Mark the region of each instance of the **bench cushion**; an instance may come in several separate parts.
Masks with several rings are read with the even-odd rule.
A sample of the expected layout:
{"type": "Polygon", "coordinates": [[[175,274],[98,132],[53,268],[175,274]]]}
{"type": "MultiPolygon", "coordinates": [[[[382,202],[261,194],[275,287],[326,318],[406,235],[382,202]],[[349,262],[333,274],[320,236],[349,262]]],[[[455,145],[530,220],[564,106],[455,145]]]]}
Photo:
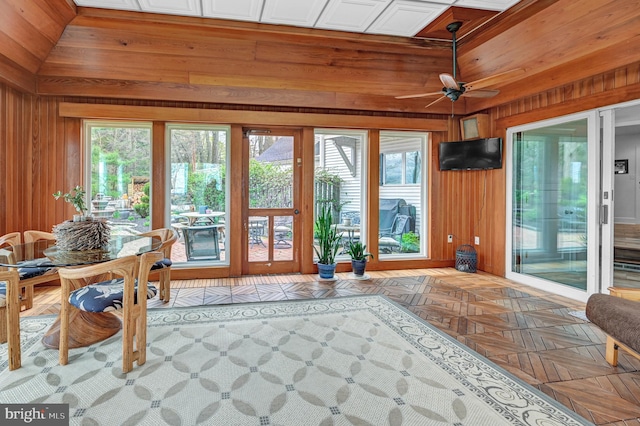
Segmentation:
{"type": "Polygon", "coordinates": [[[634,350],[640,352],[640,322],[640,304],[639,302],[605,294],[593,294],[588,300],[586,308],[586,315],[589,320],[603,330],[605,333],[634,350]]]}

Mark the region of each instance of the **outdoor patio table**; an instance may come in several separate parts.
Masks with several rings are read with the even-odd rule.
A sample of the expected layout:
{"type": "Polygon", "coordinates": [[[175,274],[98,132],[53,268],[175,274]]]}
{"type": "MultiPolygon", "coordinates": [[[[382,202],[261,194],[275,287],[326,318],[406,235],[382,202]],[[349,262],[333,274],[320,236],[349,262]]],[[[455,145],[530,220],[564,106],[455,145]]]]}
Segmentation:
{"type": "Polygon", "coordinates": [[[265,245],[262,239],[264,235],[264,231],[265,227],[268,222],[268,218],[261,216],[250,216],[249,219],[249,239],[250,247],[253,247],[254,244],[265,245]]]}
{"type": "Polygon", "coordinates": [[[360,232],[360,226],[358,225],[352,225],[336,224],[332,226],[334,226],[338,232],[342,232],[342,233],[346,232],[349,242],[350,242],[356,239],[356,232],[360,232]]]}
{"type": "Polygon", "coordinates": [[[190,212],[181,213],[180,216],[188,218],[190,227],[192,226],[198,222],[198,221],[203,220],[212,224],[217,223],[219,217],[225,216],[226,212],[217,211],[213,211],[208,213],[190,212]]]}

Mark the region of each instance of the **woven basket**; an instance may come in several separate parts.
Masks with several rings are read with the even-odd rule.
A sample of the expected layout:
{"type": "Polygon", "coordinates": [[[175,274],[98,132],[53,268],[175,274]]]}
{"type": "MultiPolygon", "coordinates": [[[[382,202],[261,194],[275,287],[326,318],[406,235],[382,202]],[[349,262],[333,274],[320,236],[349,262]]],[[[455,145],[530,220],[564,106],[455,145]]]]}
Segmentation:
{"type": "Polygon", "coordinates": [[[77,222],[71,221],[66,221],[53,227],[53,233],[56,238],[56,245],[59,250],[75,251],[101,249],[107,247],[110,237],[110,229],[105,219],[95,219],[93,220],[77,222]]]}
{"type": "Polygon", "coordinates": [[[475,273],[477,266],[477,254],[475,249],[470,245],[466,244],[458,247],[456,251],[456,259],[455,266],[458,271],[466,272],[471,273],[475,273]]]}

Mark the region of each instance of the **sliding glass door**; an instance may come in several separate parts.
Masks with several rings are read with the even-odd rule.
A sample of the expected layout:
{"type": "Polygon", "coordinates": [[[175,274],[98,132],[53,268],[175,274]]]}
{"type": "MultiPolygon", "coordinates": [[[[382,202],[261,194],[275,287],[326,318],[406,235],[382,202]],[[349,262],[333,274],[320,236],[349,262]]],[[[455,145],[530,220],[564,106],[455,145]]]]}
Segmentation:
{"type": "Polygon", "coordinates": [[[510,220],[510,235],[507,242],[507,277],[567,296],[583,300],[597,288],[599,234],[598,230],[599,182],[600,172],[598,158],[599,145],[595,112],[515,128],[508,133],[507,153],[508,159],[508,209],[507,216],[510,220]]]}

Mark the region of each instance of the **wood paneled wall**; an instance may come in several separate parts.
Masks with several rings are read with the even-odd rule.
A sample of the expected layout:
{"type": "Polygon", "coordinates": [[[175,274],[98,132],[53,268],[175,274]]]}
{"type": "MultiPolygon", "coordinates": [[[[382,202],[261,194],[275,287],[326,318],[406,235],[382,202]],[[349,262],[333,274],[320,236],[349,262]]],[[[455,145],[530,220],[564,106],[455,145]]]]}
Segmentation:
{"type": "Polygon", "coordinates": [[[52,194],[58,190],[67,190],[83,180],[83,156],[81,144],[81,120],[72,118],[61,118],[58,113],[58,99],[49,97],[38,97],[18,92],[5,85],[0,84],[0,159],[0,215],[0,234],[31,229],[50,230],[53,225],[64,220],[73,214],[73,208],[67,203],[55,201],[52,194]]]}
{"type": "MultiPolygon", "coordinates": [[[[81,120],[73,117],[60,117],[59,107],[62,102],[110,103],[131,106],[161,106],[165,108],[190,107],[202,109],[211,106],[204,104],[192,105],[172,102],[112,101],[104,99],[86,99],[27,95],[16,91],[5,85],[0,85],[0,194],[0,234],[33,228],[45,230],[73,215],[72,207],[65,203],[54,200],[51,194],[60,189],[67,189],[83,180],[83,160],[81,140],[81,120]]],[[[478,253],[478,269],[504,276],[505,210],[506,169],[487,171],[439,172],[437,162],[438,142],[459,138],[458,117],[449,118],[447,131],[433,133],[430,156],[429,217],[429,250],[432,266],[454,264],[456,247],[461,244],[473,244],[474,235],[480,237],[480,245],[475,247],[478,253]],[[453,245],[446,242],[447,234],[455,235],[453,245]]],[[[507,104],[488,111],[493,126],[492,136],[506,137],[506,128],[513,126],[640,98],[640,63],[605,74],[596,76],[507,104]]],[[[419,266],[412,263],[396,263],[394,267],[419,266]]],[[[371,128],[375,128],[377,117],[371,117],[371,128]]],[[[248,121],[253,112],[247,111],[248,121]]]]}
{"type": "MultiPolygon", "coordinates": [[[[432,134],[429,183],[429,262],[397,262],[391,267],[453,265],[456,246],[481,238],[478,250],[479,269],[504,276],[505,200],[506,170],[450,172],[438,171],[438,142],[459,139],[458,117],[448,118],[451,106],[447,100],[431,111],[443,114],[424,114],[424,100],[395,101],[392,95],[440,89],[437,73],[450,70],[450,46],[445,42],[338,34],[290,28],[285,34],[248,23],[211,23],[206,20],[79,8],[78,16],[71,0],[31,1],[22,9],[18,1],[0,1],[4,17],[0,29],[0,135],[0,234],[33,228],[45,230],[73,215],[72,207],[50,195],[84,181],[81,118],[60,116],[62,102],[153,108],[241,111],[250,125],[257,111],[308,113],[310,120],[300,125],[307,133],[314,124],[312,114],[333,114],[336,123],[349,123],[348,113],[364,117],[357,128],[383,129],[380,117],[448,120],[448,129],[432,134]],[[447,233],[455,236],[453,244],[446,242],[447,233]]],[[[508,127],[640,98],[640,50],[633,24],[640,13],[634,2],[601,1],[523,1],[532,8],[524,16],[505,13],[495,19],[490,29],[461,42],[460,67],[477,78],[502,69],[481,69],[494,59],[505,67],[521,66],[527,69],[525,80],[502,87],[500,97],[466,101],[467,111],[489,113],[493,136],[505,137],[508,127]],[[536,69],[549,44],[555,40],[553,62],[546,56],[543,69],[536,69]],[[577,6],[583,21],[576,25],[574,14],[566,13],[577,6]],[[520,34],[535,45],[521,44],[520,34]],[[565,36],[564,28],[571,28],[572,36],[565,36]],[[545,28],[548,17],[556,24],[545,28]],[[531,37],[538,30],[542,37],[531,37]]],[[[455,111],[465,111],[464,101],[456,102],[455,111]]],[[[129,108],[119,119],[133,118],[129,108]]]]}

